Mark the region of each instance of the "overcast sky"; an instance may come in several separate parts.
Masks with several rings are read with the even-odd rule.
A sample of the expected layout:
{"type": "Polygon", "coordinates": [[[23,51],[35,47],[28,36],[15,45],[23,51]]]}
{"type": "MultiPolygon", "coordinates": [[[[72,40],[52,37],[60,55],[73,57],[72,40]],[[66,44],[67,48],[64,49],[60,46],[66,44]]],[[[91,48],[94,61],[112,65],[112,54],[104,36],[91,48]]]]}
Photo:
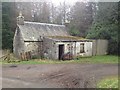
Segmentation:
{"type": "Polygon", "coordinates": [[[59,5],[61,3],[59,2],[64,2],[65,1],[67,3],[72,5],[73,4],[78,1],[81,1],[79,0],[51,0],[54,4],[59,5]]]}

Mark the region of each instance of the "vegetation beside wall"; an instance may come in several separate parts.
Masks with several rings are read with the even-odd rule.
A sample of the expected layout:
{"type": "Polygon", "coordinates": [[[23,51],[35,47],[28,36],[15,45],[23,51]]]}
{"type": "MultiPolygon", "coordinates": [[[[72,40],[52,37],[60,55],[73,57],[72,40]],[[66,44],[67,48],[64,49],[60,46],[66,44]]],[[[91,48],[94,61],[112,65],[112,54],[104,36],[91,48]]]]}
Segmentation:
{"type": "Polygon", "coordinates": [[[72,60],[64,60],[66,61],[59,60],[61,61],[57,60],[53,60],[41,59],[43,60],[39,59],[34,59],[26,61],[19,60],[14,57],[12,53],[10,57],[12,58],[10,60],[6,60],[0,59],[1,63],[6,64],[57,64],[72,63],[98,63],[98,64],[102,63],[100,64],[105,63],[118,63],[118,56],[108,55],[103,56],[99,56],[85,57],[77,57],[76,59],[72,60]]]}

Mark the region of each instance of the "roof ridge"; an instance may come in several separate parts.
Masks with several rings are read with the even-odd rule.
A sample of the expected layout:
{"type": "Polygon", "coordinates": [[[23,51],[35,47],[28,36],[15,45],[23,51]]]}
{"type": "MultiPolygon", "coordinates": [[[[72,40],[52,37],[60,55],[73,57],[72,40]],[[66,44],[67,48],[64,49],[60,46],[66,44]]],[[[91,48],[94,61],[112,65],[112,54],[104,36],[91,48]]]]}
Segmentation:
{"type": "Polygon", "coordinates": [[[65,28],[65,25],[54,24],[48,23],[44,23],[36,22],[24,21],[25,25],[26,23],[31,24],[37,24],[46,25],[59,26],[64,26],[65,28]]]}

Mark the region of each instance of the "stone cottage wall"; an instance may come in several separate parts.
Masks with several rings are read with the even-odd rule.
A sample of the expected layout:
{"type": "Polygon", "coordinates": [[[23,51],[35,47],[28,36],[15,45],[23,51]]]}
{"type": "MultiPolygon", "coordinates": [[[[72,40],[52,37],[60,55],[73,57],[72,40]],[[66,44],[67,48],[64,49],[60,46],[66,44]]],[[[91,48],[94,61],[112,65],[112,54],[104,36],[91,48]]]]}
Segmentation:
{"type": "Polygon", "coordinates": [[[43,44],[44,48],[44,57],[48,58],[49,59],[58,59],[59,57],[59,45],[64,45],[64,54],[68,53],[69,51],[72,55],[73,54],[74,57],[79,56],[92,56],[92,42],[82,42],[84,41],[80,42],[81,41],[77,42],[70,42],[72,41],[68,42],[61,42],[55,41],[51,39],[47,38],[44,38],[44,43],[43,41],[44,45],[43,44]],[[83,43],[84,43],[84,50],[85,52],[84,53],[80,53],[80,44],[83,43]]]}
{"type": "Polygon", "coordinates": [[[26,55],[27,52],[28,54],[28,51],[32,59],[33,58],[41,58],[43,55],[42,50],[43,46],[43,42],[41,41],[42,42],[35,41],[37,42],[31,41],[24,41],[21,33],[19,29],[20,28],[17,28],[14,36],[13,45],[13,52],[15,56],[21,59],[21,58],[25,59],[26,58],[25,54],[26,55]]]}
{"type": "Polygon", "coordinates": [[[51,59],[58,59],[56,55],[57,55],[56,45],[54,41],[53,40],[48,38],[44,38],[43,41],[44,41],[43,44],[44,48],[43,46],[43,54],[44,58],[51,59]]]}
{"type": "Polygon", "coordinates": [[[22,35],[19,29],[20,28],[17,28],[15,34],[13,42],[13,52],[16,57],[20,58],[20,53],[24,52],[25,50],[25,46],[24,41],[22,37],[22,35]]]}
{"type": "Polygon", "coordinates": [[[29,41],[25,42],[25,52],[30,52],[33,59],[34,58],[42,58],[42,54],[44,54],[42,52],[43,44],[42,40],[41,42],[27,42],[29,41]]]}

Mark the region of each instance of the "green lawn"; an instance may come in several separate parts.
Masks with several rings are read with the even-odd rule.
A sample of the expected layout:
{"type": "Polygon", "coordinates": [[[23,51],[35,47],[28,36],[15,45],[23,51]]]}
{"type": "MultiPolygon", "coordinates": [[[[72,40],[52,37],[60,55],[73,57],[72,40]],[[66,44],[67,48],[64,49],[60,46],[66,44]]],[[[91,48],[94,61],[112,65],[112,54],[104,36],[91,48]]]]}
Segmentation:
{"type": "Polygon", "coordinates": [[[5,61],[1,62],[0,63],[1,64],[14,64],[12,63],[21,64],[52,64],[67,63],[118,63],[118,56],[109,55],[105,55],[103,56],[99,56],[85,57],[78,57],[77,59],[71,60],[59,61],[61,60],[48,60],[34,59],[28,61],[24,61],[16,60],[17,59],[13,60],[17,62],[11,62],[9,63],[5,61]],[[18,62],[19,61],[21,62],[18,62]]]}
{"type": "Polygon", "coordinates": [[[78,62],[80,61],[81,62],[86,63],[84,62],[91,63],[118,63],[118,56],[109,55],[105,55],[103,56],[94,56],[87,58],[80,58],[78,62]]]}
{"type": "Polygon", "coordinates": [[[109,78],[102,79],[102,80],[98,82],[97,87],[98,88],[118,88],[118,77],[107,77],[109,78]]]}

